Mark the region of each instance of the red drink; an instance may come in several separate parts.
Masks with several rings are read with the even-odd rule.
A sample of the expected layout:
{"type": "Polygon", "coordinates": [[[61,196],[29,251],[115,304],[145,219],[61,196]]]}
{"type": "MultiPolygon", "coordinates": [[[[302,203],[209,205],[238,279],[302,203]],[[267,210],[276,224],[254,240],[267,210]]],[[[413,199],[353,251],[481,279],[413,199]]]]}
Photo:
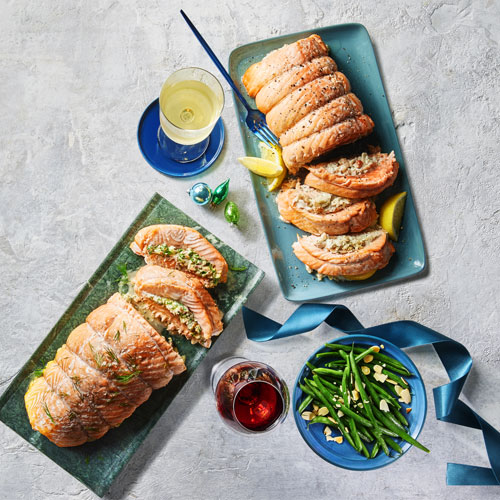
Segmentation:
{"type": "Polygon", "coordinates": [[[225,422],[237,430],[245,432],[262,432],[274,427],[279,421],[284,419],[288,409],[289,399],[287,387],[273,369],[262,363],[246,361],[237,364],[228,369],[221,377],[216,386],[215,391],[218,411],[225,422]]]}

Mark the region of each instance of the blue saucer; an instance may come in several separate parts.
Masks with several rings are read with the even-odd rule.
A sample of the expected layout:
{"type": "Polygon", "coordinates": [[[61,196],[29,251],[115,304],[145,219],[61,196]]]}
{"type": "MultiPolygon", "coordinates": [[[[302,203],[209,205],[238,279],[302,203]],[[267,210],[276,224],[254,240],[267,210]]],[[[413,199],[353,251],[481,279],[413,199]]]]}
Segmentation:
{"type": "Polygon", "coordinates": [[[138,125],[137,136],[139,147],[144,158],[153,168],[166,175],[177,177],[187,177],[196,175],[204,171],[210,167],[218,157],[222,149],[224,142],[224,127],[221,117],[217,122],[210,136],[210,141],[207,149],[204,155],[197,160],[187,163],[179,163],[169,159],[161,150],[157,138],[158,129],[160,125],[159,118],[159,99],[156,99],[147,107],[142,116],[138,125]]]}
{"type": "MultiPolygon", "coordinates": [[[[302,437],[313,451],[323,459],[331,464],[347,469],[361,471],[371,470],[386,466],[392,463],[410,449],[412,445],[397,438],[393,438],[402,447],[402,455],[392,453],[389,457],[381,451],[375,459],[367,459],[358,453],[345,441],[340,445],[334,442],[327,442],[323,433],[324,425],[316,424],[308,427],[308,422],[303,419],[297,410],[304,397],[303,393],[299,386],[305,376],[310,376],[310,371],[308,367],[304,365],[296,380],[292,401],[294,417],[298,429],[302,437]]],[[[417,439],[424,425],[427,409],[427,402],[425,389],[423,381],[416,367],[406,353],[392,343],[377,337],[361,334],[353,334],[330,341],[337,344],[350,345],[354,342],[358,346],[384,345],[384,353],[399,361],[409,369],[414,375],[410,377],[405,377],[410,386],[412,395],[411,412],[403,415],[407,418],[409,425],[409,433],[413,438],[417,439]]],[[[323,366],[326,361],[318,362],[317,353],[330,350],[323,345],[310,356],[308,361],[318,366],[323,366]]],[[[338,435],[338,431],[334,431],[334,435],[338,435]]],[[[371,445],[367,445],[369,450],[371,450],[371,445]]]]}

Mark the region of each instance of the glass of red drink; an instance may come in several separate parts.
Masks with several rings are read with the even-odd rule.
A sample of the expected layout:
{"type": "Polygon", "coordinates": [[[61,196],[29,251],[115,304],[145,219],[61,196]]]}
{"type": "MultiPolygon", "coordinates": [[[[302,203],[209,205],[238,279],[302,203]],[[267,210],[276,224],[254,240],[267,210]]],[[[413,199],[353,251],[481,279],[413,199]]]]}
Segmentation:
{"type": "Polygon", "coordinates": [[[215,395],[218,412],[225,423],[237,431],[245,433],[261,433],[272,429],[285,420],[289,407],[289,392],[285,383],[273,368],[263,363],[252,361],[239,357],[231,357],[220,362],[212,368],[211,384],[215,395]]]}

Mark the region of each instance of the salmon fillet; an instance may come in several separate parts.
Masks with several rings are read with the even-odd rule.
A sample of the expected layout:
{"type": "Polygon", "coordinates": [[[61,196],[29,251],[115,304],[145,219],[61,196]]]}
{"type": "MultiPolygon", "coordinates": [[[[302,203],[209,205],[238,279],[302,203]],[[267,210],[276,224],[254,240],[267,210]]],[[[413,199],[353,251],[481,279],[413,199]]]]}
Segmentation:
{"type": "Polygon", "coordinates": [[[323,106],[330,101],[350,92],[350,84],[346,76],[340,72],[336,72],[316,79],[290,93],[275,106],[271,110],[266,116],[266,121],[269,127],[278,138],[299,121],[313,111],[323,106]]]}
{"type": "Polygon", "coordinates": [[[357,157],[349,159],[343,158],[335,161],[306,166],[310,172],[305,179],[305,183],[311,186],[339,196],[350,198],[369,197],[375,196],[393,184],[398,174],[399,165],[395,158],[394,151],[389,154],[381,153],[368,154],[364,153],[357,157]]]}
{"type": "Polygon", "coordinates": [[[31,383],[25,395],[25,404],[29,419],[33,428],[61,447],[76,446],[103,436],[112,427],[117,426],[135,410],[137,406],[147,400],[153,389],[166,385],[174,375],[185,369],[184,361],[160,335],[152,332],[152,327],[116,293],[108,302],[91,313],[84,324],[78,326],[71,332],[66,342],[57,352],[54,360],[49,362],[40,376],[31,383]]]}
{"type": "Polygon", "coordinates": [[[314,34],[310,36],[271,52],[264,57],[261,61],[250,66],[243,75],[242,81],[250,97],[254,98],[262,87],[272,79],[294,66],[303,64],[308,61],[321,56],[326,56],[328,53],[328,48],[318,35],[314,34]]]}
{"type": "Polygon", "coordinates": [[[300,87],[320,77],[333,73],[338,70],[335,62],[331,57],[323,56],[293,67],[282,74],[278,75],[261,88],[255,98],[256,105],[259,110],[264,113],[268,113],[272,108],[288,94],[300,87]]]}
{"type": "Polygon", "coordinates": [[[367,115],[362,115],[358,117],[351,118],[299,140],[283,148],[282,153],[283,160],[288,169],[292,173],[296,173],[301,166],[310,162],[316,158],[340,146],[351,143],[367,135],[372,132],[374,125],[372,119],[367,115]]]}
{"type": "Polygon", "coordinates": [[[197,278],[207,287],[214,287],[220,282],[224,283],[227,279],[228,265],[224,258],[214,246],[196,230],[185,226],[161,224],[149,226],[142,229],[136,234],[134,241],[130,246],[133,252],[145,258],[146,263],[180,270],[193,277],[197,278]]]}
{"type": "Polygon", "coordinates": [[[280,143],[282,147],[287,146],[298,140],[302,139],[322,130],[328,128],[349,118],[358,116],[362,114],[363,108],[361,102],[352,92],[331,101],[319,108],[313,111],[300,120],[286,132],[280,136],[280,143]]]}
{"type": "Polygon", "coordinates": [[[370,200],[353,200],[342,198],[322,192],[308,186],[301,185],[299,181],[289,181],[283,185],[276,199],[281,218],[286,221],[305,231],[317,235],[324,233],[331,235],[337,235],[362,231],[373,224],[378,219],[375,204],[370,200]]]}
{"type": "MultiPolygon", "coordinates": [[[[136,296],[135,300],[141,301],[147,299],[146,306],[152,301],[157,303],[159,307],[155,307],[156,317],[159,318],[159,310],[167,321],[175,325],[171,315],[178,316],[181,322],[188,327],[190,332],[189,337],[192,343],[198,342],[206,346],[210,346],[212,336],[217,335],[222,331],[221,314],[214,301],[198,280],[190,277],[180,271],[169,269],[165,269],[159,266],[147,265],[138,271],[133,281],[134,289],[136,296]]],[[[183,328],[170,333],[186,334],[186,328],[183,328]]]]}
{"type": "Polygon", "coordinates": [[[385,231],[377,228],[371,228],[361,233],[330,237],[325,234],[319,236],[308,236],[300,238],[293,245],[293,250],[298,259],[302,261],[310,271],[316,271],[322,276],[352,276],[366,273],[373,270],[380,269],[386,266],[395,250],[385,231]]]}

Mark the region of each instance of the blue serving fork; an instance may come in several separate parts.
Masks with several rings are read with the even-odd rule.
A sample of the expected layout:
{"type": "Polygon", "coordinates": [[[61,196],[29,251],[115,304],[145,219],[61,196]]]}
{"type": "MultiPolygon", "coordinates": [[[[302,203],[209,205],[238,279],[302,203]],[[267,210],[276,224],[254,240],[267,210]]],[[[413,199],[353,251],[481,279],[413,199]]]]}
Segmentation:
{"type": "Polygon", "coordinates": [[[182,16],[196,37],[231,87],[247,111],[245,122],[248,127],[259,139],[271,147],[280,147],[278,139],[271,131],[268,127],[263,113],[255,109],[251,108],[228,73],[212,50],[197,29],[190,20],[183,10],[179,10],[182,16]]]}

